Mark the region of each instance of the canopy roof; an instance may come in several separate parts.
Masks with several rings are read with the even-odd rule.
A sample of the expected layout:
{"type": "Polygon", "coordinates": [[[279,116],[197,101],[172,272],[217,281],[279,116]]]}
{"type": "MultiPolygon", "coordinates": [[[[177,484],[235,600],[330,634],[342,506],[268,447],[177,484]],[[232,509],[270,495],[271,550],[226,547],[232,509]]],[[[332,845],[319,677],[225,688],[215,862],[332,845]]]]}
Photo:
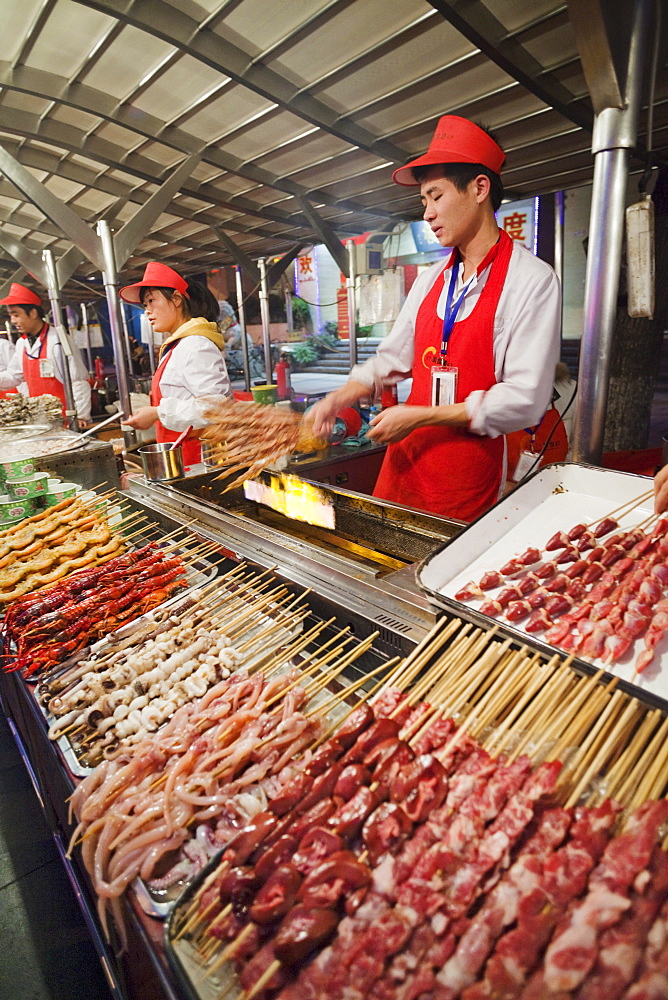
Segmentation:
{"type": "MultiPolygon", "coordinates": [[[[189,154],[201,157],[178,194],[140,242],[123,271],[130,278],[154,257],[190,274],[233,261],[225,235],[252,258],[283,253],[323,239],[310,207],[342,238],[369,230],[387,231],[399,220],[421,215],[415,191],[392,184],[391,169],[424,151],[439,115],[455,112],[493,127],[508,155],[503,180],[512,199],[588,183],[592,175],[591,135],[593,111],[565,2],[546,0],[286,0],[3,0],[4,41],[0,66],[0,145],[91,226],[102,217],[119,229],[189,154]]],[[[48,246],[59,258],[72,244],[7,178],[0,179],[0,223],[5,234],[37,253],[48,246]]],[[[653,146],[660,155],[668,153],[668,88],[663,50],[656,93],[653,146]]],[[[0,249],[0,279],[16,272],[16,264],[0,249]]],[[[648,115],[642,113],[640,139],[644,145],[648,115]]]]}

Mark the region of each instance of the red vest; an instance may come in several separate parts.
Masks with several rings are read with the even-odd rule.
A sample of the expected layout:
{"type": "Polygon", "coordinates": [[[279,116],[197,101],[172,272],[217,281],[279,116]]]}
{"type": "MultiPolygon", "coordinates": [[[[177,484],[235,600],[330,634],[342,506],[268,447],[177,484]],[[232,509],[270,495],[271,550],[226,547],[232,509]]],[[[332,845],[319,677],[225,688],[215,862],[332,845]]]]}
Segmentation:
{"type": "MultiPolygon", "coordinates": [[[[191,431],[181,445],[184,465],[190,466],[201,462],[201,444],[196,434],[191,431]]],[[[152,378],[150,400],[152,406],[158,407],[162,398],[160,382],[170,356],[171,350],[167,350],[152,378]]],[[[180,434],[169,430],[158,420],[155,426],[156,430],[156,439],[158,443],[175,441],[180,434]]]]}
{"type": "Polygon", "coordinates": [[[28,395],[32,397],[47,394],[53,395],[60,399],[64,416],[66,407],[66,400],[64,387],[61,381],[54,376],[43,377],[40,372],[40,363],[48,359],[47,340],[49,327],[46,323],[39,335],[39,349],[37,358],[30,358],[24,348],[22,364],[24,380],[28,388],[28,395]]]}
{"type": "MultiPolygon", "coordinates": [[[[469,521],[480,515],[498,499],[502,481],[504,453],[504,437],[491,438],[477,435],[460,428],[430,426],[414,430],[402,441],[389,445],[374,491],[375,496],[438,515],[469,521]]],[[[497,252],[484,287],[470,315],[454,325],[448,347],[448,363],[458,369],[456,402],[462,402],[475,390],[488,391],[496,382],[494,367],[494,318],[507,273],[513,243],[506,233],[501,230],[497,252]]],[[[439,276],[419,307],[416,319],[412,389],[406,405],[429,406],[431,399],[431,367],[440,352],[443,324],[436,311],[442,284],[439,276]]]]}

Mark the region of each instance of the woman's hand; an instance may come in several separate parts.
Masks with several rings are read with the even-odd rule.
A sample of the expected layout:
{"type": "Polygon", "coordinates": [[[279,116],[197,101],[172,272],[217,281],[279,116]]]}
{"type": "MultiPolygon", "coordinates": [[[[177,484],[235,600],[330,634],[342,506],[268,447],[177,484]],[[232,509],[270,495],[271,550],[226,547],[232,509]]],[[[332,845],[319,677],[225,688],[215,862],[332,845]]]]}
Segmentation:
{"type": "Polygon", "coordinates": [[[664,465],[662,469],[657,473],[654,479],[654,490],[655,496],[654,509],[656,514],[663,513],[668,507],[668,465],[664,465]]]}
{"type": "Polygon", "coordinates": [[[141,408],[130,417],[122,421],[123,424],[140,430],[146,430],[152,427],[156,422],[158,418],[158,408],[153,406],[147,406],[141,408]]]}

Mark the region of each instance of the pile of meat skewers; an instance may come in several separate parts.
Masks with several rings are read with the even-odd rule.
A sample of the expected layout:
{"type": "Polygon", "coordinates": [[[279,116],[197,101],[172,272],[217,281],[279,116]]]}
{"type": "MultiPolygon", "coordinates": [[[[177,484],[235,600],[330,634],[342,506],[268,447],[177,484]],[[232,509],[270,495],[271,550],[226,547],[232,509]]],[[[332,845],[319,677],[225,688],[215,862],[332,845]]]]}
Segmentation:
{"type": "Polygon", "coordinates": [[[559,531],[547,542],[544,550],[531,546],[498,569],[487,572],[477,583],[471,582],[454,594],[457,600],[468,602],[479,600],[478,610],[484,615],[504,618],[531,634],[544,633],[545,641],[588,660],[612,664],[624,656],[637,638],[643,636],[644,648],[636,657],[635,672],[643,671],[653,660],[657,646],[668,632],[668,599],[664,596],[668,583],[668,519],[662,518],[649,532],[638,527],[620,531],[618,522],[608,517],[590,529],[583,524],[576,525],[567,533],[559,531]]]}
{"type": "Polygon", "coordinates": [[[361,707],[321,748],[309,764],[225,852],[216,871],[184,918],[198,929],[205,954],[212,938],[227,944],[215,966],[229,958],[235,963],[246,1000],[330,1000],[397,997],[441,1000],[525,997],[543,1000],[583,987],[577,997],[621,997],[642,959],[645,936],[659,915],[668,887],[668,857],[659,847],[660,830],[668,817],[668,801],[649,802],[632,814],[616,837],[612,831],[621,807],[607,799],[594,808],[558,808],[550,801],[561,766],[555,761],[534,769],[525,755],[510,763],[490,755],[446,718],[431,722],[416,741],[402,739],[416,713],[389,692],[371,708],[361,707]],[[621,968],[614,945],[620,940],[630,949],[621,968]]]}
{"type": "Polygon", "coordinates": [[[301,416],[293,412],[248,402],[241,402],[227,397],[219,400],[212,401],[204,414],[210,425],[202,432],[202,439],[217,447],[211,451],[216,463],[226,468],[221,478],[238,475],[226,485],[226,490],[230,490],[256,475],[268,466],[281,461],[297,450],[306,452],[325,446],[326,442],[314,438],[301,416]]]}
{"type": "Polygon", "coordinates": [[[244,573],[244,567],[236,567],[210,585],[174,606],[163,620],[151,630],[141,628],[133,642],[130,636],[120,644],[108,643],[95,653],[40,684],[38,694],[52,717],[48,736],[54,740],[65,734],[79,761],[92,767],[104,757],[108,759],[155,731],[185,703],[205,694],[210,687],[224,679],[239,665],[249,666],[272,650],[300,624],[308,611],[283,585],[274,586],[276,581],[266,581],[266,576],[244,573]]]}
{"type": "Polygon", "coordinates": [[[185,565],[181,557],[151,542],[138,549],[110,559],[92,569],[81,570],[60,581],[14,601],[7,613],[2,628],[3,638],[15,644],[16,654],[7,658],[5,670],[23,670],[26,676],[37,676],[63,662],[75,652],[134,618],[156,607],[186,585],[185,565]]]}
{"type": "MultiPolygon", "coordinates": [[[[330,675],[309,680],[309,672],[320,671],[320,662],[327,663],[329,656],[316,657],[305,671],[288,666],[296,649],[304,649],[314,635],[306,633],[275,655],[272,663],[251,675],[243,668],[212,686],[204,696],[180,707],[168,723],[110,761],[104,761],[77,787],[71,805],[79,821],[71,842],[81,837],[83,858],[100,899],[100,914],[104,921],[107,901],[118,917],[117,901],[129,883],[138,875],[155,888],[161,888],[200,869],[207,860],[256,814],[262,812],[270,795],[274,795],[308,762],[308,756],[301,756],[323,733],[327,717],[320,711],[304,709],[325,685],[330,675]]],[[[366,640],[347,652],[337,670],[368,650],[372,640],[366,640]]]]}
{"type": "Polygon", "coordinates": [[[75,498],[69,498],[54,506],[20,522],[0,534],[0,605],[6,605],[31,592],[49,585],[86,566],[101,565],[124,551],[124,540],[109,527],[106,519],[99,510],[75,498]]]}

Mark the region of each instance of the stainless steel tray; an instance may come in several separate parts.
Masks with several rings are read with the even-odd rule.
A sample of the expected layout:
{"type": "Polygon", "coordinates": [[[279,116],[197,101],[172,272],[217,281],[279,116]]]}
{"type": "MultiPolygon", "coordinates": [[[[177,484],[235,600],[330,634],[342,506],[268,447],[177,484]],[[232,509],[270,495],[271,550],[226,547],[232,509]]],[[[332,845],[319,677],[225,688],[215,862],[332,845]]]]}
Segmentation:
{"type": "MultiPolygon", "coordinates": [[[[497,570],[509,559],[531,546],[542,548],[555,532],[569,529],[576,524],[596,522],[623,504],[628,504],[652,489],[651,480],[646,477],[572,463],[560,463],[541,468],[465,529],[425,558],[416,568],[416,581],[432,602],[449,611],[487,627],[496,626],[500,631],[544,652],[556,650],[537,635],[526,633],[521,622],[516,624],[480,614],[481,601],[460,602],[453,596],[469,581],[478,581],[487,570],[497,570]]],[[[619,686],[650,704],[668,711],[668,636],[657,647],[655,659],[642,674],[636,674],[634,668],[636,656],[644,647],[642,635],[617,663],[604,667],[608,673],[621,678],[619,686]]],[[[621,527],[631,528],[652,514],[653,502],[650,496],[619,519],[621,527]]],[[[588,673],[603,665],[599,660],[591,661],[578,657],[574,662],[588,673]]],[[[497,591],[491,590],[484,597],[492,599],[497,591]]]]}

